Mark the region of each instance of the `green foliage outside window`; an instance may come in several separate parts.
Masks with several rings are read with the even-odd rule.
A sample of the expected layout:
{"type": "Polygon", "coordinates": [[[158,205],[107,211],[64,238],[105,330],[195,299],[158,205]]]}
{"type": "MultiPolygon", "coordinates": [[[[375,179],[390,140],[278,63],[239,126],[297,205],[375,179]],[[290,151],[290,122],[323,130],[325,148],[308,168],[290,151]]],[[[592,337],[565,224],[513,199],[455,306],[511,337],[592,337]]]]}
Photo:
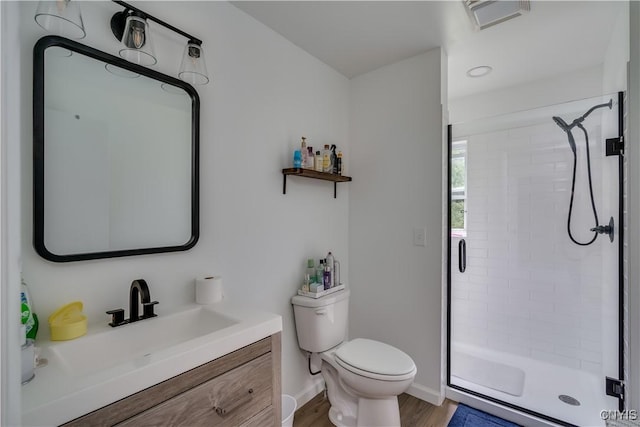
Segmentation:
{"type": "Polygon", "coordinates": [[[453,144],[451,155],[451,188],[452,192],[451,213],[451,229],[465,230],[465,206],[466,190],[465,186],[466,182],[466,143],[453,144]]]}
{"type": "Polygon", "coordinates": [[[465,184],[465,161],[464,157],[460,157],[452,159],[451,170],[451,185],[453,190],[457,189],[464,190],[465,184]]]}
{"type": "Polygon", "coordinates": [[[451,204],[451,229],[465,229],[464,222],[464,200],[453,200],[451,204]]]}

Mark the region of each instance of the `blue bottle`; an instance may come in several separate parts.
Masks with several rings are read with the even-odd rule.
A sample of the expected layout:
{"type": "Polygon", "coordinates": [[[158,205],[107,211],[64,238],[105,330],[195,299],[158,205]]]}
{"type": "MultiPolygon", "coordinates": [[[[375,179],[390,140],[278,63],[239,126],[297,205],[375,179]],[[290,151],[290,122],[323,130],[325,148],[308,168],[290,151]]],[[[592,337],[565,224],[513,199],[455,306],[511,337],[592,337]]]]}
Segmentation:
{"type": "Polygon", "coordinates": [[[293,164],[294,168],[301,168],[302,166],[302,158],[301,151],[299,150],[295,150],[294,153],[293,160],[293,164]]]}

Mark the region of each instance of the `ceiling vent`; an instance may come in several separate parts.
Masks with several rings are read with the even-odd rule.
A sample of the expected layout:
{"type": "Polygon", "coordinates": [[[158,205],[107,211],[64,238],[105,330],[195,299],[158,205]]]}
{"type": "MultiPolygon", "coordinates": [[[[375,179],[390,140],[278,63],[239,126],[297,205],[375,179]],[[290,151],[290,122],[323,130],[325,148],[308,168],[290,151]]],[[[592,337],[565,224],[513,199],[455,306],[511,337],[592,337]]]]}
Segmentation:
{"type": "Polygon", "coordinates": [[[530,10],[530,0],[463,0],[466,9],[476,29],[481,30],[522,15],[530,10]]]}

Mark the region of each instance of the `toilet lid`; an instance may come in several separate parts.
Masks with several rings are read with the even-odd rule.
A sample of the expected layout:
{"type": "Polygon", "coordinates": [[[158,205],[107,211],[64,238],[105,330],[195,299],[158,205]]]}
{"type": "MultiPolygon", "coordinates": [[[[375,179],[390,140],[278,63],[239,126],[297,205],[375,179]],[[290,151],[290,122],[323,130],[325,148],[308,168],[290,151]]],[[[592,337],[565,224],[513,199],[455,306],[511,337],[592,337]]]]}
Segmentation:
{"type": "Polygon", "coordinates": [[[412,359],[407,354],[396,348],[387,344],[372,340],[359,338],[348,342],[343,345],[336,351],[335,356],[341,361],[360,370],[377,374],[396,376],[404,375],[410,373],[415,370],[415,365],[412,359]]]}

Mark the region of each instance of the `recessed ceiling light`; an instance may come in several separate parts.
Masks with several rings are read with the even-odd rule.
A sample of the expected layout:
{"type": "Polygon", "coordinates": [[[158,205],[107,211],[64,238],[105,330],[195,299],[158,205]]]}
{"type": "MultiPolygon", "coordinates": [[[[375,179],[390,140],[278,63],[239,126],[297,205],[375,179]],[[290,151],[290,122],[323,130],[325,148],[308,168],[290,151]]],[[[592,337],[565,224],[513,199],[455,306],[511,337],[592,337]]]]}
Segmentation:
{"type": "Polygon", "coordinates": [[[492,71],[492,67],[484,65],[480,66],[477,66],[470,69],[466,72],[467,76],[474,78],[478,77],[482,77],[488,74],[492,71]]]}

